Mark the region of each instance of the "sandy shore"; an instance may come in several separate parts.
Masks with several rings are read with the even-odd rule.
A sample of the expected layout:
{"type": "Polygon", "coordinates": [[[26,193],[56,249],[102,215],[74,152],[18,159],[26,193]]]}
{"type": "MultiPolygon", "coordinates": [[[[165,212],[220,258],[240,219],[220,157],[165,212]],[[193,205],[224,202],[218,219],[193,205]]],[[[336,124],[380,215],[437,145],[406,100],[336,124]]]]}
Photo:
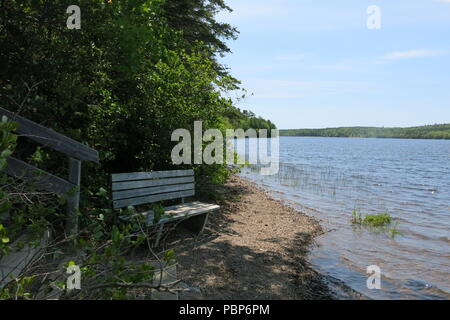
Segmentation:
{"type": "Polygon", "coordinates": [[[322,276],[311,267],[306,260],[306,256],[313,243],[314,237],[322,233],[320,225],[313,219],[270,197],[267,193],[239,177],[233,176],[221,191],[225,199],[220,202],[222,208],[220,212],[210,215],[210,220],[204,232],[196,239],[187,234],[180,237],[179,232],[168,245],[176,248],[179,276],[187,285],[190,291],[180,294],[180,299],[332,299],[332,295],[322,276]]]}

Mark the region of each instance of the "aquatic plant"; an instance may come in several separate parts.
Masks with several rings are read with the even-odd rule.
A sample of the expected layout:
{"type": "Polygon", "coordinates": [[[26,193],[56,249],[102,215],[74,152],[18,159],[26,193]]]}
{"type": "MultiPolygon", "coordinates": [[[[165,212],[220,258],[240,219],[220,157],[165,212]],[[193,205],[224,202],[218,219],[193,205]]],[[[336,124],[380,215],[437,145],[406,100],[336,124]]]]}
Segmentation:
{"type": "Polygon", "coordinates": [[[373,227],[378,227],[390,225],[392,223],[392,219],[389,213],[385,213],[374,215],[369,215],[365,216],[363,220],[363,224],[366,225],[373,227]]]}
{"type": "Polygon", "coordinates": [[[390,237],[393,238],[397,235],[402,235],[404,234],[400,231],[399,231],[397,227],[399,223],[400,222],[396,221],[393,226],[387,229],[387,231],[390,237]]]}
{"type": "Polygon", "coordinates": [[[389,213],[387,212],[379,214],[371,215],[367,215],[365,216],[360,212],[356,209],[352,210],[352,215],[351,224],[356,225],[369,227],[375,231],[384,231],[388,233],[390,237],[394,238],[397,235],[402,235],[402,233],[398,230],[398,226],[399,222],[397,220],[393,225],[393,219],[389,213]]]}
{"type": "Polygon", "coordinates": [[[362,225],[364,219],[361,213],[356,209],[355,208],[352,212],[352,221],[351,219],[352,224],[355,224],[362,225]]]}

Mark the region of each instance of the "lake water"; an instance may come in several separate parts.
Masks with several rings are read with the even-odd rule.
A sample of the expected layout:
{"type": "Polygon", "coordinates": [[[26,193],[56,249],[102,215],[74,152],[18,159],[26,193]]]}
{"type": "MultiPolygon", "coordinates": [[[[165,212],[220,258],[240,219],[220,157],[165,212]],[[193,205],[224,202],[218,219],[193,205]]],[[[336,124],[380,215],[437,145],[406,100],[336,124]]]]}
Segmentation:
{"type": "Polygon", "coordinates": [[[280,169],[277,175],[261,176],[257,167],[247,168],[242,171],[241,175],[270,190],[273,195],[319,220],[327,232],[317,239],[317,246],[312,250],[310,260],[315,267],[331,279],[342,281],[351,288],[371,298],[380,299],[450,299],[450,141],[438,140],[412,140],[390,139],[286,137],[280,137],[280,169]],[[387,212],[399,223],[396,227],[402,234],[394,236],[384,229],[370,229],[352,225],[351,220],[354,208],[365,215],[387,212]],[[366,267],[377,264],[381,270],[381,289],[368,289],[366,283],[367,278],[366,267]]]}

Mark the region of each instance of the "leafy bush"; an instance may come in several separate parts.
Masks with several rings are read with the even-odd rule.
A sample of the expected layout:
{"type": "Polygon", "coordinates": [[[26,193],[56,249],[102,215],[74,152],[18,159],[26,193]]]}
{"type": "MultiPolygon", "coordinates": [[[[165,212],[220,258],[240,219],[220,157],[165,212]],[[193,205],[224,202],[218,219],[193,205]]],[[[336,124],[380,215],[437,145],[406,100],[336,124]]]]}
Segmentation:
{"type": "MultiPolygon", "coordinates": [[[[129,264],[126,257],[130,250],[150,242],[151,233],[144,232],[141,220],[124,222],[117,218],[124,213],[110,210],[109,177],[110,173],[174,169],[170,157],[174,143],[170,141],[171,133],[178,128],[193,130],[194,121],[203,120],[203,129],[214,128],[224,129],[236,126],[264,128],[274,125],[235,108],[232,101],[222,93],[239,88],[239,83],[217,61],[216,56],[229,52],[224,40],[236,38],[236,29],[214,20],[214,13],[227,8],[222,0],[175,0],[139,0],[87,1],[80,3],[82,24],[81,30],[69,30],[66,26],[66,8],[73,4],[72,0],[41,1],[29,0],[3,1],[0,16],[0,95],[5,108],[99,150],[101,164],[83,163],[79,234],[66,236],[60,222],[65,219],[64,200],[38,192],[30,185],[18,192],[5,188],[23,186],[22,182],[7,178],[3,170],[8,156],[15,150],[17,157],[27,159],[47,171],[65,174],[63,165],[66,161],[64,154],[53,155],[50,162],[45,147],[36,150],[21,140],[15,147],[14,125],[6,122],[1,123],[0,178],[3,183],[0,189],[0,213],[10,212],[8,221],[0,225],[0,249],[6,251],[11,240],[24,232],[38,236],[45,229],[52,228],[55,242],[49,247],[46,256],[56,261],[81,251],[81,257],[73,260],[83,271],[83,291],[66,294],[66,298],[126,298],[132,288],[162,288],[150,281],[153,271],[144,263],[129,264]]],[[[4,289],[2,297],[17,298],[30,298],[43,286],[64,288],[65,269],[53,265],[49,272],[56,277],[34,277],[33,270],[28,270],[4,289]]],[[[225,165],[196,165],[194,169],[199,189],[224,182],[228,175],[225,165]]],[[[164,256],[170,262],[174,254],[164,256]]]]}
{"type": "Polygon", "coordinates": [[[2,117],[0,124],[0,257],[8,252],[8,245],[10,242],[10,235],[7,228],[3,224],[9,217],[9,212],[12,206],[9,195],[6,189],[6,186],[8,181],[8,177],[4,171],[7,165],[7,157],[11,155],[15,148],[17,138],[18,137],[11,132],[16,128],[16,123],[9,121],[6,117],[2,117]]]}

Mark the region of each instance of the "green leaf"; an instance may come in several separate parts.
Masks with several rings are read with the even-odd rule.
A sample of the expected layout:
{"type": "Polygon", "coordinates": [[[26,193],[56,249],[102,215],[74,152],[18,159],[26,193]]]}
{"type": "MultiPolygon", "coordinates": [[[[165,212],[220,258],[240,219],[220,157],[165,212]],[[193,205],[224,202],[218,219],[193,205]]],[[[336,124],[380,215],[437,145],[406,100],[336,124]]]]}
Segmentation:
{"type": "Polygon", "coordinates": [[[13,151],[9,149],[5,149],[7,150],[3,150],[0,155],[1,158],[5,158],[9,156],[13,153],[13,151]]]}
{"type": "Polygon", "coordinates": [[[96,195],[99,196],[106,196],[108,194],[107,190],[102,187],[101,187],[97,193],[96,195]]]}

